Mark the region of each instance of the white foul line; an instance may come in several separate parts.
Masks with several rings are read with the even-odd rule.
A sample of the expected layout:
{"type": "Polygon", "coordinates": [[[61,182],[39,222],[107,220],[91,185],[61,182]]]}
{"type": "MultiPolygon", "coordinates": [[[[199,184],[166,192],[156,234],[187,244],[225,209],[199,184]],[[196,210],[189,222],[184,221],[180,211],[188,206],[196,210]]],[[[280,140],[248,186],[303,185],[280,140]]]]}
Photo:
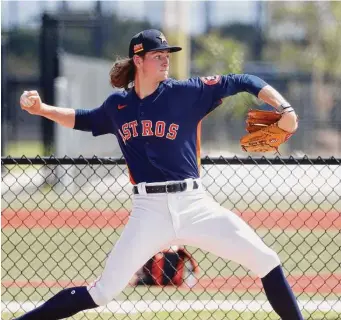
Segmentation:
{"type": "MultiPolygon", "coordinates": [[[[254,312],[261,311],[268,312],[272,311],[272,308],[268,302],[264,300],[198,300],[194,301],[184,300],[139,300],[137,301],[112,301],[107,306],[94,309],[86,310],[85,313],[105,313],[128,314],[165,311],[169,312],[204,311],[202,310],[212,311],[216,310],[227,311],[233,310],[239,312],[243,312],[247,311],[254,312]]],[[[324,312],[332,311],[341,313],[341,301],[337,300],[300,300],[299,305],[301,310],[305,310],[309,312],[319,311],[324,312]]],[[[17,312],[25,312],[29,311],[43,303],[38,301],[32,302],[7,302],[3,301],[1,304],[1,313],[8,312],[14,313],[17,312]]]]}

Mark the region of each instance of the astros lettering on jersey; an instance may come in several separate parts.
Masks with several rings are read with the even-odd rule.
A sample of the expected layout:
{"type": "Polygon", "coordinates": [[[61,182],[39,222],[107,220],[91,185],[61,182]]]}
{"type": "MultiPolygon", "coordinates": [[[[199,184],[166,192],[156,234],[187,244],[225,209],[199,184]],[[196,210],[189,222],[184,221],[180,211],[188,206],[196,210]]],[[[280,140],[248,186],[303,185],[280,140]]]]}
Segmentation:
{"type": "Polygon", "coordinates": [[[90,128],[94,136],[111,133],[116,135],[129,169],[131,183],[136,184],[141,182],[172,181],[199,177],[200,157],[201,120],[208,114],[221,104],[222,98],[244,91],[248,91],[256,96],[265,83],[257,77],[245,74],[238,75],[233,74],[223,76],[197,77],[182,81],[168,79],[162,82],[155,92],[143,99],[139,98],[133,88],[127,91],[118,91],[109,96],[100,107],[83,114],[77,114],[78,121],[84,121],[86,117],[91,121],[90,128]]]}

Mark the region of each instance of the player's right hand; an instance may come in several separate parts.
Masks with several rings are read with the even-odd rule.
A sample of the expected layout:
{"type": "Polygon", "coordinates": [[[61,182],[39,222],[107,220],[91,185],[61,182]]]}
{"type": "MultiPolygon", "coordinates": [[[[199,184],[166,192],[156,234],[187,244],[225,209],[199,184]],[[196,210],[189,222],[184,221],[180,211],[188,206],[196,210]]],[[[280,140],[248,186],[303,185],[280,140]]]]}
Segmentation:
{"type": "Polygon", "coordinates": [[[37,115],[41,114],[42,108],[42,103],[38,92],[34,90],[32,91],[24,91],[20,98],[20,103],[21,109],[25,110],[31,114],[37,115]]]}

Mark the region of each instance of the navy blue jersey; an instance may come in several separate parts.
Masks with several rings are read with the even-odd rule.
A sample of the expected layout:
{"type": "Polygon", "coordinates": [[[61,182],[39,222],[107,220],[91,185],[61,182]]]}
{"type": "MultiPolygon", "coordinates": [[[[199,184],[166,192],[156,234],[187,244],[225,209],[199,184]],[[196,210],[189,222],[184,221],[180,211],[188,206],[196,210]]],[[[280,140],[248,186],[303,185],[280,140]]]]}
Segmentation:
{"type": "Polygon", "coordinates": [[[245,74],[238,75],[230,74],[229,75],[197,78],[193,78],[183,81],[168,79],[160,83],[156,91],[143,99],[139,98],[133,88],[127,91],[116,92],[109,96],[100,107],[92,110],[76,110],[76,118],[75,129],[90,131],[95,136],[111,133],[116,135],[129,170],[131,183],[136,184],[142,182],[158,182],[199,177],[200,157],[200,136],[201,120],[221,103],[222,98],[245,91],[257,96],[266,83],[257,77],[245,74]]]}

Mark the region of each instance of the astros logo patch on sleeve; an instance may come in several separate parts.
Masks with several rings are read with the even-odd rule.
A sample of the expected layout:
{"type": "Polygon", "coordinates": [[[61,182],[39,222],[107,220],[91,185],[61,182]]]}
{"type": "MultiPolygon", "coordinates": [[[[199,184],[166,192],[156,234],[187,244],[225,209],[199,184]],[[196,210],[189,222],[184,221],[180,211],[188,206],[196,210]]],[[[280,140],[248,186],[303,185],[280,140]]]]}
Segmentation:
{"type": "Polygon", "coordinates": [[[200,77],[201,80],[204,84],[209,85],[214,85],[218,83],[220,81],[221,77],[220,75],[216,75],[214,76],[200,77]]]}

